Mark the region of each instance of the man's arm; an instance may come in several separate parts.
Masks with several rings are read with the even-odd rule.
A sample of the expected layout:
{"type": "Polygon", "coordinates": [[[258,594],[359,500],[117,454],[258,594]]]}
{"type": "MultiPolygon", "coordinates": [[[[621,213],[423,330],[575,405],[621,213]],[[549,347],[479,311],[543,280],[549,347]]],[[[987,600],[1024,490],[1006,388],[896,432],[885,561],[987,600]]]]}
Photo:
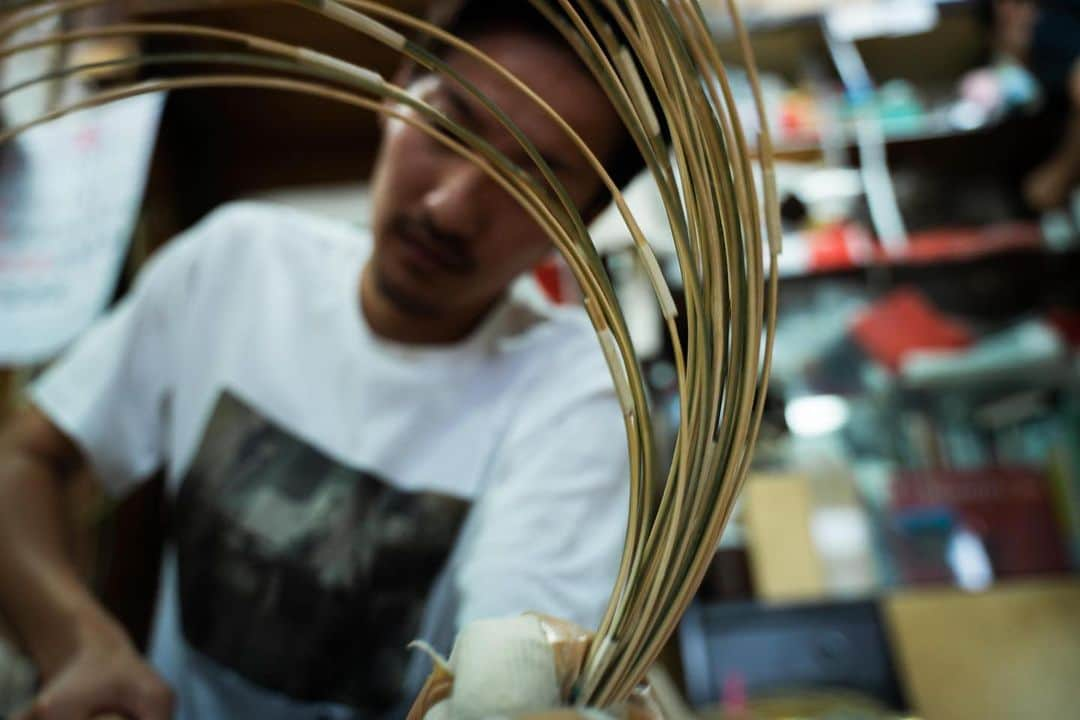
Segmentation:
{"type": "Polygon", "coordinates": [[[69,552],[70,531],[63,516],[63,485],[83,461],[79,449],[38,410],[31,407],[20,412],[0,433],[0,608],[8,617],[36,663],[43,680],[43,691],[23,717],[43,720],[84,718],[90,713],[119,712],[138,720],[156,720],[171,717],[172,693],[139,656],[128,636],[93,596],[79,576],[69,552]]]}
{"type": "Polygon", "coordinates": [[[29,390],[35,407],[22,411],[0,434],[0,611],[7,613],[37,664],[45,684],[31,711],[17,720],[83,720],[111,712],[131,720],[157,720],[171,717],[172,696],[165,684],[139,656],[129,638],[83,585],[71,560],[61,501],[63,487],[73,471],[89,466],[111,496],[122,496],[165,465],[168,456],[166,412],[172,395],[184,315],[196,284],[197,269],[207,243],[227,242],[246,219],[235,211],[218,211],[154,255],[127,296],[78,340],[29,390]]]}
{"type": "Polygon", "coordinates": [[[71,627],[76,608],[96,605],[79,579],[68,549],[69,534],[62,513],[62,485],[81,461],[77,448],[36,409],[28,408],[15,416],[0,435],[0,607],[13,623],[43,675],[49,676],[71,653],[71,627]]]}

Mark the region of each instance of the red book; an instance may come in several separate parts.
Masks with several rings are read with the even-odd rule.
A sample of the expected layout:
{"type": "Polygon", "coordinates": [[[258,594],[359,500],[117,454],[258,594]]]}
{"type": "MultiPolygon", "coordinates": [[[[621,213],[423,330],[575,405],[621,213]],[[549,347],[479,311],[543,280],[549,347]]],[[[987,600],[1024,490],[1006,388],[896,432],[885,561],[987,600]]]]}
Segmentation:
{"type": "Polygon", "coordinates": [[[852,328],[852,334],[862,349],[879,362],[894,371],[898,371],[904,356],[913,350],[962,350],[972,345],[975,341],[971,332],[964,326],[941,313],[929,303],[921,293],[913,289],[901,289],[885,297],[856,319],[852,328]]]}

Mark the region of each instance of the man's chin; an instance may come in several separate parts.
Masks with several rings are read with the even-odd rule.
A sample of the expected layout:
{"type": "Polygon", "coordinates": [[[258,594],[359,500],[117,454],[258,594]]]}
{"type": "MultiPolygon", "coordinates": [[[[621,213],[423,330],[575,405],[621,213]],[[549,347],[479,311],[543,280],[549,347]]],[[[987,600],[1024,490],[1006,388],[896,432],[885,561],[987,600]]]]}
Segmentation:
{"type": "Polygon", "coordinates": [[[441,313],[437,304],[420,292],[410,287],[410,284],[397,281],[381,268],[376,267],[374,274],[377,292],[401,313],[415,317],[429,318],[436,317],[441,313]]]}

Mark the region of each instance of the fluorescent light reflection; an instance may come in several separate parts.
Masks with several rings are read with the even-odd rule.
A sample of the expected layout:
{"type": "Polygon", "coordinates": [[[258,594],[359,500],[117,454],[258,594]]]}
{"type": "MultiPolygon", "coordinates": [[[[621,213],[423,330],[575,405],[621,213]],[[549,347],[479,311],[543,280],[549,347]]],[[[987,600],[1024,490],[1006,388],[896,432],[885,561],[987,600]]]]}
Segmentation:
{"type": "Polygon", "coordinates": [[[785,408],[785,418],[788,426],[794,435],[806,437],[818,437],[828,435],[837,431],[844,427],[850,419],[850,409],[847,401],[841,397],[832,395],[822,395],[796,398],[790,401],[785,408]]]}

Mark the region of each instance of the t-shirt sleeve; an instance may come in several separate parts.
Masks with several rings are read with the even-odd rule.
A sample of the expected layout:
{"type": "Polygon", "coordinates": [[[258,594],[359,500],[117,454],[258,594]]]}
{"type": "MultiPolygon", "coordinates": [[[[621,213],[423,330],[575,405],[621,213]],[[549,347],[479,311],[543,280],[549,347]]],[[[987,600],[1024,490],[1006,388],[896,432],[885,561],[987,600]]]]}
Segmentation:
{"type": "Polygon", "coordinates": [[[130,293],[86,332],[30,389],[31,401],[80,447],[109,494],[122,495],[159,470],[165,460],[168,408],[172,396],[181,320],[201,238],[220,220],[212,216],[160,249],[143,269],[130,293]]]}
{"type": "Polygon", "coordinates": [[[494,465],[494,485],[483,493],[475,509],[457,579],[459,599],[458,627],[482,618],[503,617],[534,611],[563,618],[593,629],[600,623],[614,584],[625,539],[629,491],[629,474],[625,427],[604,361],[589,350],[590,362],[578,367],[567,366],[533,388],[511,426],[494,465]]]}

